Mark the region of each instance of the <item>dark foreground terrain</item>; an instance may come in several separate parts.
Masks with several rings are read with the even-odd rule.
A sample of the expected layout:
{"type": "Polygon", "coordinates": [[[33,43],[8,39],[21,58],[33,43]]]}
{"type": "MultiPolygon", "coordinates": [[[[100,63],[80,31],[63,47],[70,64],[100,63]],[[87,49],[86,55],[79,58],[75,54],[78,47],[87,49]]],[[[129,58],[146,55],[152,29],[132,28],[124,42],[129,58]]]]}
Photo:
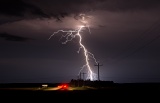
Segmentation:
{"type": "Polygon", "coordinates": [[[104,87],[97,87],[93,89],[91,88],[92,89],[68,90],[47,90],[47,88],[53,88],[58,85],[56,84],[51,84],[47,85],[50,87],[44,87],[46,88],[41,87],[41,84],[1,84],[0,87],[0,98],[1,100],[6,102],[8,101],[12,102],[21,101],[22,103],[25,102],[31,102],[34,100],[43,102],[42,101],[42,100],[48,102],[53,102],[57,101],[57,103],[62,101],[71,102],[96,102],[100,103],[101,102],[106,102],[106,103],[110,101],[115,102],[113,101],[118,102],[127,101],[128,103],[131,102],[138,102],[141,100],[142,102],[146,101],[145,102],[151,101],[152,103],[159,102],[160,102],[160,83],[129,83],[119,84],[113,83],[115,84],[104,87]]]}

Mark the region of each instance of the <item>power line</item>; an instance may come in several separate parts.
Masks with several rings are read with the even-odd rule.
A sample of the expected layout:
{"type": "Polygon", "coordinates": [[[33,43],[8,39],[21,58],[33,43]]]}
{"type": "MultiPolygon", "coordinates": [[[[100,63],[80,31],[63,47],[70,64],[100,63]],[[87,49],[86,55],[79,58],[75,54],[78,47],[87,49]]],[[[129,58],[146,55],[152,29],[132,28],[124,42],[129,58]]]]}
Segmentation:
{"type": "Polygon", "coordinates": [[[143,49],[148,45],[152,43],[158,39],[159,39],[160,35],[160,34],[156,33],[152,33],[155,35],[152,35],[152,39],[150,38],[148,38],[152,40],[149,40],[145,41],[148,36],[150,36],[153,31],[158,29],[159,30],[160,25],[158,21],[159,21],[159,20],[152,25],[151,26],[151,27],[146,30],[142,33],[141,33],[139,37],[138,37],[133,41],[128,44],[130,45],[126,45],[128,46],[118,55],[116,55],[117,58],[124,54],[124,52],[126,52],[130,50],[133,50],[132,52],[125,56],[121,57],[122,58],[115,60],[118,61],[119,61],[130,56],[134,54],[142,49],[143,49]],[[137,44],[139,47],[136,46],[136,42],[137,44]],[[132,49],[134,48],[135,50],[132,49]],[[153,37],[154,36],[156,37],[153,37]]]}
{"type": "Polygon", "coordinates": [[[160,38],[160,35],[159,35],[153,39],[141,47],[138,48],[134,51],[128,55],[122,58],[123,59],[124,59],[132,55],[146,47],[155,41],[160,38]]]}

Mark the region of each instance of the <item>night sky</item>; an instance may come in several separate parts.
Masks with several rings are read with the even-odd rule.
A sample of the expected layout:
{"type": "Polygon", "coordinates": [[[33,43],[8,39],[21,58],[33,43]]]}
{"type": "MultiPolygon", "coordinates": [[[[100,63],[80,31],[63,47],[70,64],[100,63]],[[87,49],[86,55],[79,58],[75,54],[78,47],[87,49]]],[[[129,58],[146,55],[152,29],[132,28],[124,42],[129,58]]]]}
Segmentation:
{"type": "MultiPolygon", "coordinates": [[[[59,30],[75,30],[78,25],[82,25],[80,14],[84,14],[91,33],[85,28],[81,34],[83,38],[83,43],[88,51],[94,54],[94,56],[99,63],[104,65],[100,67],[100,80],[107,81],[113,81],[117,83],[152,82],[160,82],[160,0],[1,0],[0,3],[0,83],[32,83],[47,82],[51,83],[62,82],[68,82],[72,79],[78,79],[78,74],[81,68],[86,63],[82,49],[78,54],[77,52],[80,46],[78,42],[78,38],[74,38],[72,41],[62,44],[65,38],[61,39],[62,33],[58,33],[48,40],[49,37],[55,32],[59,30]]],[[[90,65],[96,75],[98,70],[93,60],[90,60],[90,65]]],[[[87,73],[85,69],[83,72],[87,73]]]]}

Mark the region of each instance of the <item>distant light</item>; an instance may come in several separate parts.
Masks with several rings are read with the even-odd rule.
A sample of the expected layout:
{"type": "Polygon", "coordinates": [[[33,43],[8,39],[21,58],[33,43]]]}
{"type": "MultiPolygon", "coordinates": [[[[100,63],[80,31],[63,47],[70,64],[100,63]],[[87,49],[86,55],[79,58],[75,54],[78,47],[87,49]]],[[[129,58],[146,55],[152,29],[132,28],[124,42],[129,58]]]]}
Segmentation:
{"type": "Polygon", "coordinates": [[[48,85],[46,84],[42,84],[42,87],[48,87],[48,85]]]}

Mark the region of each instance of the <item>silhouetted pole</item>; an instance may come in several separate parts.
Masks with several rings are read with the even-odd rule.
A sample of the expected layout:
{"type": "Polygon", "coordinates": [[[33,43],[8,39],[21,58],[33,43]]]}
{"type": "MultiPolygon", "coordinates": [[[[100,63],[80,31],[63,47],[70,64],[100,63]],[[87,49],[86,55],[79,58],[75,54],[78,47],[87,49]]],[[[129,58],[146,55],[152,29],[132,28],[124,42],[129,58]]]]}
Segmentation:
{"type": "Polygon", "coordinates": [[[81,79],[81,71],[80,73],[80,81],[81,79]]]}
{"type": "Polygon", "coordinates": [[[85,86],[85,82],[84,75],[87,73],[82,73],[83,75],[83,86],[85,86]]]}
{"type": "Polygon", "coordinates": [[[98,66],[98,81],[100,81],[99,72],[99,67],[103,65],[101,63],[100,65],[98,61],[98,64],[94,66],[98,66]]]}
{"type": "Polygon", "coordinates": [[[83,75],[83,81],[84,79],[84,74],[85,74],[87,73],[82,73],[83,75]]]}

